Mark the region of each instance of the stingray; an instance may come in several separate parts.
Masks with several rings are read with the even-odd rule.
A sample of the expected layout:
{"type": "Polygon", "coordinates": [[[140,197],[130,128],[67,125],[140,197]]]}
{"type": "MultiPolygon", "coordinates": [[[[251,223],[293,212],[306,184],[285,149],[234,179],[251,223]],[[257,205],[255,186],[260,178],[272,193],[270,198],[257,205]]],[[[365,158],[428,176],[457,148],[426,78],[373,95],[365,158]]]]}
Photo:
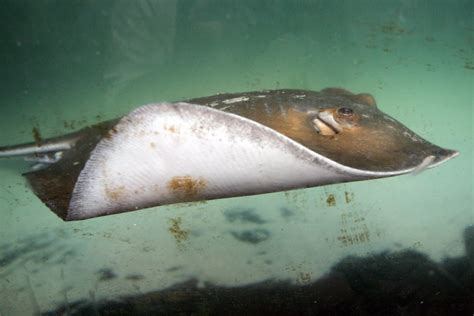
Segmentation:
{"type": "Polygon", "coordinates": [[[380,178],[418,172],[437,166],[458,154],[457,151],[441,148],[425,140],[396,120],[379,110],[373,97],[367,93],[356,94],[337,88],[329,88],[318,92],[302,90],[276,90],[218,95],[172,103],[168,102],[144,105],[121,118],[100,123],[63,136],[33,143],[0,148],[0,157],[23,156],[34,163],[31,170],[24,174],[35,194],[63,220],[80,220],[167,204],[251,195],[331,184],[380,178]]]}

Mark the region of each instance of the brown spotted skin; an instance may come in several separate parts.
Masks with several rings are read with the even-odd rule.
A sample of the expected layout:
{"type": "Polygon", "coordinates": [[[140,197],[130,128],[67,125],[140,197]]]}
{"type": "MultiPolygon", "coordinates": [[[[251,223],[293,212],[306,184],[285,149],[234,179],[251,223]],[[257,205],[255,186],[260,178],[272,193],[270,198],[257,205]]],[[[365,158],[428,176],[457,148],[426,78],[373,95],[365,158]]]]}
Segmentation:
{"type": "Polygon", "coordinates": [[[338,88],[328,88],[319,92],[303,90],[277,90],[231,94],[224,94],[208,97],[188,100],[187,102],[209,106],[248,118],[271,128],[292,139],[311,150],[346,166],[369,171],[394,171],[407,169],[419,165],[426,156],[433,155],[440,159],[451,153],[426,141],[397,121],[382,112],[378,109],[374,98],[369,93],[354,94],[346,90],[338,88]],[[348,125],[340,132],[332,136],[319,135],[311,122],[318,111],[327,111],[335,113],[336,120],[345,120],[336,114],[336,110],[343,107],[353,109],[354,115],[348,125]]]}
{"type": "Polygon", "coordinates": [[[195,179],[190,176],[175,176],[168,182],[167,186],[173,194],[177,196],[179,200],[186,201],[190,201],[201,200],[200,196],[202,192],[205,188],[207,184],[204,178],[195,179]]]}

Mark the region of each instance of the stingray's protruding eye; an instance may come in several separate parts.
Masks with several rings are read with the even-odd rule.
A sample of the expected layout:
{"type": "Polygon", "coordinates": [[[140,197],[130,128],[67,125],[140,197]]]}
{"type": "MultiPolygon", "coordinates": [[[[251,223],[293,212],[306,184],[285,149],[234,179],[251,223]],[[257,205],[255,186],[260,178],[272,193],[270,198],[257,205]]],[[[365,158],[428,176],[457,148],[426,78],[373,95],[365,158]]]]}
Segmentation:
{"type": "Polygon", "coordinates": [[[354,111],[350,108],[344,107],[337,109],[338,114],[342,116],[349,117],[353,115],[354,113],[354,111]]]}

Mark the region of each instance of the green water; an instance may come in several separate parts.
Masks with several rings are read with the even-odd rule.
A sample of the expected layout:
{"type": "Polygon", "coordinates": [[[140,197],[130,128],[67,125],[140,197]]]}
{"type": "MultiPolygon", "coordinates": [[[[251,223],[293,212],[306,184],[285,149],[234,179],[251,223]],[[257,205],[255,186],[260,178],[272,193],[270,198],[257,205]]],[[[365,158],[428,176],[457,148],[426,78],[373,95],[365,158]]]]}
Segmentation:
{"type": "Polygon", "coordinates": [[[337,185],[248,197],[211,201],[199,204],[165,206],[78,222],[64,223],[35,197],[20,174],[29,166],[18,160],[0,160],[0,315],[25,315],[42,313],[83,299],[96,306],[102,301],[165,289],[192,279],[205,288],[206,284],[225,287],[245,286],[267,280],[278,280],[293,285],[308,285],[318,281],[333,265],[349,255],[372,256],[387,251],[416,250],[438,264],[447,258],[466,256],[464,231],[474,224],[473,197],[473,147],[474,1],[211,1],[189,0],[145,1],[82,1],[74,0],[24,1],[2,0],[0,4],[0,66],[1,72],[0,145],[32,141],[32,128],[37,128],[44,138],[63,134],[100,121],[121,116],[139,105],[160,101],[173,101],[222,93],[284,88],[317,90],[335,86],[374,95],[380,108],[435,144],[461,151],[461,156],[441,166],[417,175],[337,185]],[[171,233],[176,224],[182,234],[171,233]],[[367,237],[355,242],[355,235],[367,237]]]}

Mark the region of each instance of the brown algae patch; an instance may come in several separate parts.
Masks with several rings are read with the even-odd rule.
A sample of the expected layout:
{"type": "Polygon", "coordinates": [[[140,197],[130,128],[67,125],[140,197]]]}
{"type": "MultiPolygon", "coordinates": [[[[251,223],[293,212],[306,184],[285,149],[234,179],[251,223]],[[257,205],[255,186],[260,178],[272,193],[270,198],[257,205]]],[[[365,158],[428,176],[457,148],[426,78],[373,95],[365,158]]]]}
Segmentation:
{"type": "Polygon", "coordinates": [[[114,126],[112,127],[108,130],[106,132],[105,131],[104,138],[109,139],[111,139],[114,135],[118,133],[118,131],[116,127],[117,126],[114,126]]]}
{"type": "Polygon", "coordinates": [[[36,146],[40,147],[42,144],[42,138],[39,129],[37,127],[33,127],[32,132],[33,136],[36,146]]]}
{"type": "Polygon", "coordinates": [[[370,241],[369,236],[369,231],[367,230],[363,230],[365,231],[355,233],[351,235],[344,231],[341,236],[338,237],[338,239],[342,244],[344,246],[351,246],[357,244],[368,242],[370,241]]]}
{"type": "Polygon", "coordinates": [[[179,133],[179,129],[173,125],[170,126],[166,125],[165,124],[164,129],[167,131],[174,134],[177,133],[179,133]]]}
{"type": "Polygon", "coordinates": [[[336,205],[336,201],[335,196],[334,194],[329,194],[326,200],[327,205],[331,207],[336,205]]]}
{"type": "Polygon", "coordinates": [[[181,228],[182,220],[180,217],[176,217],[178,218],[174,218],[170,219],[171,225],[168,230],[173,236],[178,243],[180,243],[187,240],[189,236],[189,232],[181,228]]]}
{"type": "Polygon", "coordinates": [[[206,181],[202,178],[196,179],[190,176],[174,176],[168,183],[168,189],[178,196],[184,201],[188,201],[198,198],[199,194],[203,192],[207,185],[206,181]]]}
{"type": "Polygon", "coordinates": [[[345,199],[346,203],[350,203],[352,202],[354,198],[354,194],[350,192],[346,191],[345,192],[345,199]]]}
{"type": "Polygon", "coordinates": [[[368,226],[365,222],[365,217],[361,214],[357,212],[345,212],[341,214],[341,219],[340,224],[341,224],[339,236],[337,238],[343,248],[344,247],[351,246],[360,244],[370,242],[370,232],[368,226]]]}
{"type": "Polygon", "coordinates": [[[107,186],[105,188],[105,192],[108,198],[113,201],[118,201],[125,195],[126,191],[125,187],[123,186],[122,186],[115,188],[111,188],[107,186]]]}

